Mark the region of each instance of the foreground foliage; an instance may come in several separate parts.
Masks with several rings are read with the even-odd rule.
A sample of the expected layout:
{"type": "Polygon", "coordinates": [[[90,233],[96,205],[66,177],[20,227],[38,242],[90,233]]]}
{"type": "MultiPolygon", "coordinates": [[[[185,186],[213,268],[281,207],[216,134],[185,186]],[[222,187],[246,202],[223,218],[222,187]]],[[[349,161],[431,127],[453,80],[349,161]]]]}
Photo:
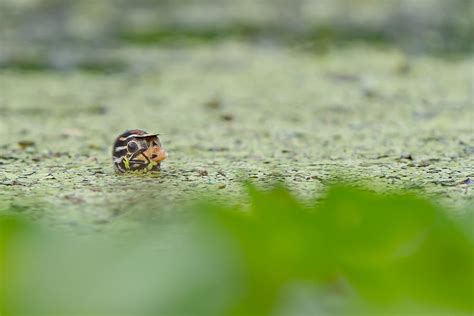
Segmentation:
{"type": "MultiPolygon", "coordinates": [[[[99,235],[80,237],[53,231],[15,217],[0,217],[0,314],[6,315],[312,315],[394,314],[467,315],[473,312],[473,237],[470,216],[460,220],[449,217],[447,213],[428,202],[409,195],[384,196],[344,187],[334,187],[312,207],[302,206],[286,189],[278,187],[267,193],[249,185],[250,206],[246,208],[203,204],[175,218],[147,225],[138,233],[122,235],[99,235]]],[[[154,203],[144,203],[145,208],[154,203]]]]}

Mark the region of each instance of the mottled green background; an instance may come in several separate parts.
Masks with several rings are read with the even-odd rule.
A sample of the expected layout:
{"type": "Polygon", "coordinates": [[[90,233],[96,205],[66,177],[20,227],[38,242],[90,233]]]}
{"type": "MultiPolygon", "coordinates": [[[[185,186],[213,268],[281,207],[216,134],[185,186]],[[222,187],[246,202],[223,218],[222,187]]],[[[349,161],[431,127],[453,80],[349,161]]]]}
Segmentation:
{"type": "Polygon", "coordinates": [[[135,217],[163,216],[205,194],[219,200],[234,198],[243,203],[241,180],[248,178],[265,187],[282,180],[301,198],[308,199],[320,194],[328,183],[338,178],[350,183],[370,182],[373,189],[380,191],[408,188],[416,190],[450,207],[464,208],[473,204],[474,154],[473,56],[472,52],[473,4],[469,1],[196,1],[86,1],[0,0],[0,209],[26,213],[33,218],[86,230],[130,224],[135,217]],[[114,175],[111,159],[111,145],[118,134],[133,127],[162,134],[162,143],[170,155],[160,174],[151,176],[114,175]],[[151,196],[159,203],[160,214],[134,214],[135,202],[151,196]]]}

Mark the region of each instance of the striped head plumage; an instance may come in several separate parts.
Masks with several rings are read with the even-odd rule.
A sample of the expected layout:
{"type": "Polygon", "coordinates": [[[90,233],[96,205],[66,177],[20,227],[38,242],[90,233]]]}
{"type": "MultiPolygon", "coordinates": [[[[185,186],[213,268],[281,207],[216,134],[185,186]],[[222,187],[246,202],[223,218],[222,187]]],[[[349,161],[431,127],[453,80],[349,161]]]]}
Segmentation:
{"type": "Polygon", "coordinates": [[[118,136],[114,144],[112,153],[115,170],[120,173],[124,173],[128,171],[159,171],[161,163],[167,157],[167,153],[162,149],[160,140],[157,134],[151,134],[141,130],[136,129],[127,131],[118,136]]]}

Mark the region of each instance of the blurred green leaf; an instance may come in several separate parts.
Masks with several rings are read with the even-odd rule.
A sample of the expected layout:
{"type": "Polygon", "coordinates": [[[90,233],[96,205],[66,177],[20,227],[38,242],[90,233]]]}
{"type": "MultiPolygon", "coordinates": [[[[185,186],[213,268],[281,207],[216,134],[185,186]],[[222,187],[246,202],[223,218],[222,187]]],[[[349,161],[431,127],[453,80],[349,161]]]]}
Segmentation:
{"type": "Polygon", "coordinates": [[[223,205],[202,205],[190,210],[194,216],[181,216],[172,221],[152,223],[144,226],[142,231],[124,235],[95,235],[80,237],[43,228],[41,224],[31,224],[16,218],[0,218],[0,303],[2,315],[268,315],[317,314],[337,315],[372,314],[398,315],[403,314],[468,315],[474,311],[472,304],[473,284],[473,240],[459,219],[452,219],[447,212],[426,201],[410,195],[380,195],[345,187],[334,187],[312,207],[304,206],[283,187],[262,192],[249,184],[250,207],[230,207],[223,205]]]}

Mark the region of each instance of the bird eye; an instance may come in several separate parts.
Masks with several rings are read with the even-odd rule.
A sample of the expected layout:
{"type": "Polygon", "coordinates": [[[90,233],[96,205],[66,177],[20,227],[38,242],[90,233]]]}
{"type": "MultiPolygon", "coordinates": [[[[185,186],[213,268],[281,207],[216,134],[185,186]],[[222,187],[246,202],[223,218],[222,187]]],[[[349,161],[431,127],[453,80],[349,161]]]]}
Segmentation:
{"type": "Polygon", "coordinates": [[[138,148],[138,146],[136,142],[132,141],[127,144],[127,145],[129,152],[135,152],[138,148]]]}

